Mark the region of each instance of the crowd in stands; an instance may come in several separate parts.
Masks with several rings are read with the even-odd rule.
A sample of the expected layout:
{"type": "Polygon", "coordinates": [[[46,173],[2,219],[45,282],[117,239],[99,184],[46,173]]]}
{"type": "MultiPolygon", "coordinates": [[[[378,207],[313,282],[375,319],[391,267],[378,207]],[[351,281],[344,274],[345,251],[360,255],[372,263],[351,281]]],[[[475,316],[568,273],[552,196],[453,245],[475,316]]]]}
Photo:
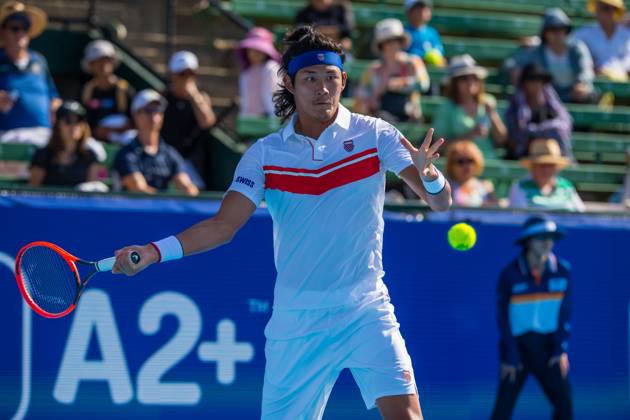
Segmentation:
{"type": "MultiPolygon", "coordinates": [[[[439,32],[430,23],[433,13],[432,0],[404,0],[405,22],[389,17],[374,26],[371,48],[374,59],[345,95],[353,94],[354,111],[376,116],[393,123],[422,123],[422,97],[439,93],[446,99],[433,113],[431,121],[437,137],[445,138],[445,171],[452,184],[455,205],[467,207],[496,206],[499,202],[491,181],[481,179],[485,161],[500,159],[520,160],[529,175],[513,184],[508,196],[509,206],[584,211],[585,207],[570,181],[558,175],[561,170],[577,163],[572,148],[573,122],[566,103],[610,104],[611,96],[596,89],[595,77],[627,82],[630,71],[630,31],[623,21],[627,11],[622,0],[588,0],[588,9],[595,17],[595,22],[577,29],[561,8],[549,8],[542,17],[539,41],[520,48],[510,67],[511,91],[506,111],[498,111],[496,98],[484,89],[488,71],[469,54],[447,57],[439,32]],[[443,68],[447,75],[441,80],[429,80],[430,68],[443,68]]],[[[116,75],[119,59],[116,47],[102,38],[87,44],[80,68],[93,78],[84,85],[79,100],[61,100],[43,56],[29,48],[29,41],[44,32],[48,17],[41,9],[10,0],[0,10],[0,143],[23,143],[39,146],[30,166],[29,186],[52,185],[102,191],[108,188],[102,181],[111,176],[113,189],[149,193],[173,189],[194,196],[208,184],[210,157],[208,131],[217,121],[209,94],[200,89],[197,79],[198,59],[191,51],[178,51],[169,59],[167,91],[143,90],[137,93],[130,83],[116,75]],[[105,166],[104,142],[120,145],[112,167],[105,166]]],[[[269,28],[253,27],[236,46],[234,57],[239,69],[240,117],[274,117],[273,95],[282,81],[279,71],[281,58],[269,28]]],[[[295,17],[295,25],[312,25],[342,44],[348,64],[354,59],[353,40],[356,30],[351,4],[345,1],[309,0],[295,17]]],[[[615,197],[630,204],[630,172],[624,189],[615,197]]]]}

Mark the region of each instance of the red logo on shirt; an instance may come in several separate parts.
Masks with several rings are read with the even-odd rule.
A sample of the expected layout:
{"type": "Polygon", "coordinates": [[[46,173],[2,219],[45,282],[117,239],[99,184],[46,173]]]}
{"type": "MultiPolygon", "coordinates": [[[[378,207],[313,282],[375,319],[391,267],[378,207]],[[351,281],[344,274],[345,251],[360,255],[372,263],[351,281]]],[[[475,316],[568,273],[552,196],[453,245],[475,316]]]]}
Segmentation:
{"type": "Polygon", "coordinates": [[[404,380],[408,382],[410,382],[412,379],[410,371],[406,370],[404,370],[402,375],[404,380]]]}
{"type": "Polygon", "coordinates": [[[343,142],[344,149],[348,152],[350,152],[354,150],[354,145],[353,140],[348,140],[343,142]]]}

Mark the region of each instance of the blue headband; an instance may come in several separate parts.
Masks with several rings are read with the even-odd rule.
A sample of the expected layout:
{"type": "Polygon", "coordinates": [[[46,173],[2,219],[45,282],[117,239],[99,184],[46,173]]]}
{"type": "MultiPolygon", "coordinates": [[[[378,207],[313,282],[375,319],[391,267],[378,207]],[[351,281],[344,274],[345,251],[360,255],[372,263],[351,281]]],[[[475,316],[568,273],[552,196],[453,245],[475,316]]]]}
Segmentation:
{"type": "Polygon", "coordinates": [[[293,58],[291,60],[288,65],[288,74],[291,78],[296,75],[298,71],[306,67],[317,65],[332,65],[337,67],[343,72],[343,63],[340,55],[331,51],[309,51],[293,58]]]}

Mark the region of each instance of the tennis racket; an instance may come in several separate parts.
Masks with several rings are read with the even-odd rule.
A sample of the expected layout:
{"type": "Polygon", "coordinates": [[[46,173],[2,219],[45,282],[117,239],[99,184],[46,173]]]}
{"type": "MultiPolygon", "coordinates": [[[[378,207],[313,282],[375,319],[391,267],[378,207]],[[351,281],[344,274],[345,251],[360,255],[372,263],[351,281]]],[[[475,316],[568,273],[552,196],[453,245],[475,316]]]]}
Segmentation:
{"type": "MultiPolygon", "coordinates": [[[[117,257],[106,258],[95,262],[86,261],[74,256],[58,246],[48,242],[38,241],[27,244],[19,251],[15,263],[15,273],[18,286],[23,297],[30,307],[38,314],[47,318],[59,318],[67,315],[74,310],[82,293],[91,277],[98,272],[111,271],[117,257]],[[83,274],[79,274],[78,266],[82,267],[83,274]]],[[[130,258],[132,263],[137,264],[140,260],[140,255],[136,252],[132,252],[130,258]]]]}

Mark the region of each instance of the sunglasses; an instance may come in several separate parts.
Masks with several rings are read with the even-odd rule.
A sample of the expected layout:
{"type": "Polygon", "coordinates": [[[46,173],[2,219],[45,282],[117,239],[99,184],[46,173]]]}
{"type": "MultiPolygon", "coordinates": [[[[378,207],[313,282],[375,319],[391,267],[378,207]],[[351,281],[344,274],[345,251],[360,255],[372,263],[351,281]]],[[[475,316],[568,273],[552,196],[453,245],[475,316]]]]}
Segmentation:
{"type": "Polygon", "coordinates": [[[79,116],[75,115],[68,115],[70,116],[65,116],[60,118],[60,120],[69,125],[74,125],[79,124],[85,121],[85,119],[79,116]]]}
{"type": "Polygon", "coordinates": [[[165,110],[163,106],[159,105],[148,105],[141,110],[143,113],[149,115],[160,114],[164,113],[165,110]]]}
{"type": "Polygon", "coordinates": [[[24,33],[28,32],[29,27],[28,29],[26,26],[22,25],[7,25],[3,28],[13,33],[24,33]]]}
{"type": "Polygon", "coordinates": [[[455,162],[458,166],[461,166],[473,164],[475,163],[475,161],[474,159],[466,158],[462,158],[455,160],[455,162]]]}

